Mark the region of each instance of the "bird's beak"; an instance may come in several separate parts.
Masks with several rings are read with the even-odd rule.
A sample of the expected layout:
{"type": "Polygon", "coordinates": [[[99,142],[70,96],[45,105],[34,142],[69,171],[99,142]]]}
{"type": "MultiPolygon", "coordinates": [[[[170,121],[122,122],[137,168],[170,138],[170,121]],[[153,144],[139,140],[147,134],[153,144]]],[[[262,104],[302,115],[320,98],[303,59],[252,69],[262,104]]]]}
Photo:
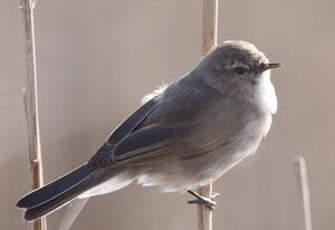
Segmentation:
{"type": "Polygon", "coordinates": [[[263,71],[271,69],[277,68],[282,66],[282,64],[278,63],[266,63],[268,64],[263,64],[263,66],[261,68],[263,71]]]}

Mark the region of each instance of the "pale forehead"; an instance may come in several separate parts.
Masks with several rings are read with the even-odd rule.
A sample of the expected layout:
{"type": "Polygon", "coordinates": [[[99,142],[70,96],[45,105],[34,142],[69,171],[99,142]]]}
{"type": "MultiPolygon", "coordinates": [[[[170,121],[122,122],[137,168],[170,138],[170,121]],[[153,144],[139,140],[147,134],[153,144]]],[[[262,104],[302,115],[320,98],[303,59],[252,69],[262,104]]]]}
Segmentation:
{"type": "Polygon", "coordinates": [[[268,63],[268,59],[266,57],[263,52],[259,51],[253,44],[245,41],[227,41],[220,45],[217,49],[219,55],[223,55],[226,60],[229,60],[230,63],[234,63],[239,62],[248,64],[249,63],[268,63]]]}

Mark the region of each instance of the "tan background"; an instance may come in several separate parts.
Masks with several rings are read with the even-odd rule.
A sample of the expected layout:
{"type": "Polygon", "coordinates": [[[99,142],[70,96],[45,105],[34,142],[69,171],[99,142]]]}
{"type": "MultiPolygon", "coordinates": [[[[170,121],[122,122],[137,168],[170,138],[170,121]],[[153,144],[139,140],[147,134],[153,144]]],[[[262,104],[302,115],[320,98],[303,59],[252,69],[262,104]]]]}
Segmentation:
{"type": "MultiPolygon", "coordinates": [[[[111,130],[139,105],[139,101],[144,94],[163,82],[169,82],[191,69],[196,63],[200,55],[201,16],[202,8],[200,0],[147,0],[141,1],[119,0],[85,0],[65,1],[40,0],[36,12],[41,133],[46,182],[54,179],[88,159],[111,130]]],[[[286,67],[272,74],[279,98],[279,110],[268,138],[263,142],[256,156],[246,161],[215,184],[215,190],[222,193],[214,218],[215,229],[236,230],[294,230],[303,229],[302,207],[294,168],[291,159],[298,154],[306,155],[310,177],[313,223],[314,229],[333,230],[335,221],[335,192],[334,179],[335,167],[334,78],[335,2],[331,0],[283,0],[221,1],[219,21],[219,40],[230,39],[242,39],[254,42],[272,60],[284,63],[286,67]]],[[[22,212],[14,208],[15,201],[30,189],[30,178],[28,173],[26,131],[23,107],[20,91],[24,86],[25,75],[23,30],[20,11],[15,0],[1,0],[0,5],[0,194],[0,230],[18,230],[30,228],[21,219],[22,212]]],[[[160,194],[157,188],[144,188],[132,186],[115,193],[92,199],[77,220],[73,229],[116,229],[120,230],[153,229],[196,229],[196,209],[186,204],[189,195],[160,194]]],[[[49,229],[54,230],[64,212],[60,211],[48,217],[49,229]]]]}

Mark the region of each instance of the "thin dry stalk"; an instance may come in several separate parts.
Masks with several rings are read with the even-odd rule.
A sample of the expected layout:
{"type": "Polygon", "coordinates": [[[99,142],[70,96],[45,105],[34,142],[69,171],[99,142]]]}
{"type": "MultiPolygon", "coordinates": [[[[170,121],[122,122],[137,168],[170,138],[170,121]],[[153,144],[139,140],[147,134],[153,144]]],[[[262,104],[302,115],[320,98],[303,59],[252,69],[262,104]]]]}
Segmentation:
{"type": "Polygon", "coordinates": [[[310,196],[308,178],[306,162],[305,158],[303,156],[299,156],[295,158],[294,157],[293,162],[297,168],[297,172],[299,180],[299,184],[301,188],[302,201],[303,201],[304,214],[305,226],[306,230],[312,230],[311,206],[310,203],[310,196]]]}
{"type": "MultiPolygon", "coordinates": [[[[218,0],[203,0],[203,23],[202,46],[202,55],[206,54],[211,48],[217,45],[218,9],[218,0]]],[[[199,230],[212,230],[213,226],[212,225],[212,211],[207,208],[203,205],[198,205],[198,222],[199,230]]],[[[199,189],[198,192],[200,195],[208,197],[212,196],[213,192],[213,186],[212,181],[210,184],[199,189]]]]}
{"type": "MultiPolygon", "coordinates": [[[[27,124],[28,136],[29,159],[30,169],[32,177],[32,188],[35,189],[43,185],[43,175],[42,166],[41,149],[39,125],[38,107],[37,90],[37,82],[36,59],[35,39],[34,22],[34,12],[35,2],[31,0],[20,0],[20,7],[22,11],[23,15],[23,19],[25,31],[26,47],[27,78],[24,93],[24,100],[26,120],[27,124]]],[[[43,218],[32,222],[32,230],[46,230],[47,228],[46,222],[45,218],[43,218]]]]}

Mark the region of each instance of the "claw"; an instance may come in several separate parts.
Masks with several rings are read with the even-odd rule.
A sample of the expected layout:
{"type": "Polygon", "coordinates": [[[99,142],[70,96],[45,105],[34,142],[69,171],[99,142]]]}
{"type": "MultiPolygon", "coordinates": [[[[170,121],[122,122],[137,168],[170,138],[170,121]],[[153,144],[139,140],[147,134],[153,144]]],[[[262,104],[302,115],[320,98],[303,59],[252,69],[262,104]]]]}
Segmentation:
{"type": "Polygon", "coordinates": [[[197,199],[192,199],[187,202],[190,204],[200,204],[204,205],[209,209],[213,211],[215,209],[215,205],[218,203],[213,200],[220,195],[219,193],[215,193],[210,196],[211,197],[205,197],[193,191],[189,190],[187,191],[197,199]]]}
{"type": "Polygon", "coordinates": [[[190,204],[200,204],[204,205],[209,209],[213,211],[215,208],[216,202],[211,200],[199,199],[192,199],[187,202],[190,204]]]}

